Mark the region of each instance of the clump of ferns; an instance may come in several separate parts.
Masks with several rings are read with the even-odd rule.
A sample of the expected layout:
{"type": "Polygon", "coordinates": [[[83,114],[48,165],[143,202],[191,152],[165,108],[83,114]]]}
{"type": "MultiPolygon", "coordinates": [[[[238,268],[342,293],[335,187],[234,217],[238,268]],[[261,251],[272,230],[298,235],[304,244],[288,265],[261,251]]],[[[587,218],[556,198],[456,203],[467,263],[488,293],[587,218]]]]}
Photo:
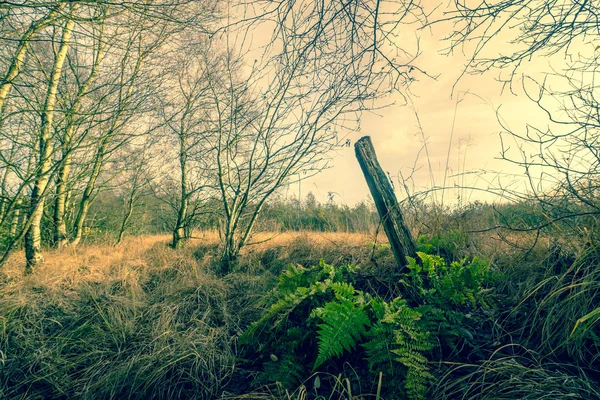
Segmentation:
{"type": "Polygon", "coordinates": [[[422,325],[437,341],[437,348],[440,353],[438,357],[446,361],[462,361],[466,358],[475,359],[485,358],[499,344],[497,340],[499,327],[497,323],[499,313],[497,303],[490,289],[494,279],[488,260],[476,257],[459,261],[448,262],[442,257],[422,252],[417,252],[418,259],[408,257],[408,272],[400,281],[403,287],[402,291],[414,307],[422,316],[422,325]]]}
{"type": "Polygon", "coordinates": [[[423,327],[420,312],[412,309],[402,297],[387,301],[354,288],[353,266],[347,265],[335,268],[322,262],[319,266],[308,268],[290,266],[281,275],[263,317],[251,325],[241,338],[241,343],[246,345],[247,358],[255,361],[260,371],[254,381],[261,384],[276,381],[291,389],[314,371],[336,372],[345,361],[351,363],[362,375],[374,378],[383,374],[390,397],[397,398],[424,399],[430,382],[433,378],[429,368],[427,354],[434,346],[435,341],[423,327]]]}

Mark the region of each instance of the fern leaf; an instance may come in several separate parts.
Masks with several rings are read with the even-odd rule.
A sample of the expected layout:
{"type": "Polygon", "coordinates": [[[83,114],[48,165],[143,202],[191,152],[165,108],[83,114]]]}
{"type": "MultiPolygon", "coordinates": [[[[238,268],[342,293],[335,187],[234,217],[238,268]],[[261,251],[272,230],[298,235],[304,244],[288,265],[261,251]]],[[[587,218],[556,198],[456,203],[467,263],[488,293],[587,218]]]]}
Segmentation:
{"type": "Polygon", "coordinates": [[[366,335],[369,340],[362,345],[366,352],[369,368],[373,374],[385,371],[387,377],[394,372],[394,365],[396,361],[393,352],[392,354],[393,346],[394,329],[393,325],[378,321],[367,333],[366,335]]]}
{"type": "Polygon", "coordinates": [[[337,283],[333,283],[332,282],[331,287],[336,297],[337,298],[341,300],[344,299],[352,299],[354,296],[355,291],[352,285],[348,283],[340,282],[337,283]]]}
{"type": "Polygon", "coordinates": [[[319,290],[315,285],[310,288],[298,287],[295,292],[286,295],[273,304],[261,319],[253,323],[248,329],[240,338],[240,343],[246,344],[251,342],[251,337],[255,337],[259,332],[260,330],[265,329],[271,330],[278,327],[297,306],[310,296],[319,290]]]}
{"type": "Polygon", "coordinates": [[[325,362],[340,355],[345,351],[353,349],[358,341],[365,333],[366,327],[370,325],[370,321],[362,306],[356,306],[352,300],[342,299],[340,302],[334,301],[327,303],[320,314],[324,323],[318,325],[319,329],[317,334],[318,340],[318,356],[315,362],[313,370],[315,370],[325,362]]]}

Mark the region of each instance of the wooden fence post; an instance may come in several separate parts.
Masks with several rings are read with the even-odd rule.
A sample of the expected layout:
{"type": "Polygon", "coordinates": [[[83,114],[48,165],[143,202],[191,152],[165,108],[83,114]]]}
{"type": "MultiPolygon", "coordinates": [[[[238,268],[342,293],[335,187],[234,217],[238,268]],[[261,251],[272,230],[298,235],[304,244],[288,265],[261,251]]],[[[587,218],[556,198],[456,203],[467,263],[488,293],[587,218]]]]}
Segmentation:
{"type": "Polygon", "coordinates": [[[375,151],[369,136],[364,136],[355,143],[355,153],[364,175],[373,198],[397,263],[404,268],[407,265],[406,256],[416,257],[417,249],[413,238],[410,231],[406,225],[396,197],[388,177],[381,167],[377,159],[375,151]]]}

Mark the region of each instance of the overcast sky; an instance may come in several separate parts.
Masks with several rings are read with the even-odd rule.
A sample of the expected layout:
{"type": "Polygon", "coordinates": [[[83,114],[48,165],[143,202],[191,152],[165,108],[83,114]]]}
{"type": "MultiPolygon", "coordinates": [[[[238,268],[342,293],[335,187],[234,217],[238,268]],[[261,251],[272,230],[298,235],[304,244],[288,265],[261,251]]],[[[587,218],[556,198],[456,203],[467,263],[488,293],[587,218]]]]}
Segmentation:
{"type": "MultiPolygon", "coordinates": [[[[419,35],[422,54],[415,63],[437,79],[422,77],[412,86],[414,110],[411,106],[394,105],[375,113],[363,115],[361,131],[348,134],[352,144],[363,135],[370,135],[382,166],[394,178],[398,197],[402,199],[406,195],[400,190],[397,178],[401,171],[406,177],[416,162],[417,170],[413,176],[415,188],[419,190],[442,185],[446,174],[446,186],[461,185],[477,186],[484,189],[490,186],[497,187],[498,183],[491,180],[500,175],[502,186],[511,183],[517,187],[523,180],[523,171],[500,159],[500,144],[499,133],[502,129],[497,120],[496,109],[500,106],[500,115],[513,130],[522,131],[526,123],[542,127],[548,123],[543,112],[524,95],[519,76],[514,82],[515,95],[498,83],[498,71],[491,71],[482,76],[467,75],[458,80],[467,60],[463,54],[446,56],[439,53],[447,44],[441,40],[448,32],[448,26],[436,26],[434,30],[421,31],[419,35]],[[416,161],[416,155],[423,146],[423,138],[418,127],[415,110],[418,114],[428,144],[429,160],[423,151],[416,161]],[[473,172],[482,170],[491,172],[484,176],[473,172]],[[464,172],[470,173],[462,176],[455,175],[464,172]],[[457,99],[462,99],[457,107],[457,99]]],[[[336,201],[351,205],[367,198],[369,192],[351,147],[340,148],[331,163],[331,168],[308,180],[290,186],[288,194],[297,196],[300,188],[303,198],[310,190],[321,201],[327,201],[329,191],[334,193],[336,201]]],[[[494,201],[498,198],[484,192],[462,190],[446,192],[444,202],[456,202],[459,194],[464,202],[477,200],[494,201]]],[[[542,71],[548,71],[550,61],[555,66],[562,63],[560,56],[552,60],[538,59],[523,66],[519,72],[540,78],[542,71]]],[[[509,46],[503,38],[494,45],[493,51],[509,50],[509,46]]],[[[437,192],[437,200],[441,201],[441,192],[437,192]]],[[[507,39],[512,32],[506,32],[507,39]]]]}

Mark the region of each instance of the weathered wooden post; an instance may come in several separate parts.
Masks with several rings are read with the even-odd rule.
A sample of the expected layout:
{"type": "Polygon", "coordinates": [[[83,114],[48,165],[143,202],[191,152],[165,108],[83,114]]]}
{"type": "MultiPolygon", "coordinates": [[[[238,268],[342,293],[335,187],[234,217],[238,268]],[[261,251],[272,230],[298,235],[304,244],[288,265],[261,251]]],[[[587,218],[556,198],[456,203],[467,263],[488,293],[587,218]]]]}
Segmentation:
{"type": "Polygon", "coordinates": [[[407,265],[406,256],[416,257],[417,248],[411,233],[405,223],[396,197],[390,182],[387,176],[381,167],[377,159],[375,151],[369,136],[364,136],[355,143],[355,153],[364,175],[373,198],[397,263],[403,267],[407,265]]]}

